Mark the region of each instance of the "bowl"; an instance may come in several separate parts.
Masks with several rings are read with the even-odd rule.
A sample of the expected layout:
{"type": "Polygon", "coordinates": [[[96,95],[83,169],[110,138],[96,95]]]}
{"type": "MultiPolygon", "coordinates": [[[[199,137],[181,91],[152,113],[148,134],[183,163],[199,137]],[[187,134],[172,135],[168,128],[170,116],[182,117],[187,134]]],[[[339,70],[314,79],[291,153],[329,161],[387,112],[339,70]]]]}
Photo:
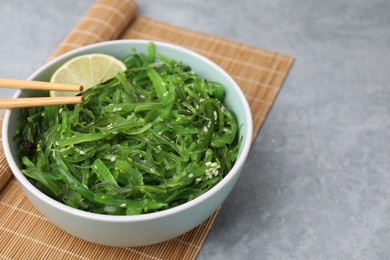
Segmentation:
{"type": "MultiPolygon", "coordinates": [[[[252,135],[252,118],[250,109],[245,97],[238,85],[224,70],[208,59],[190,50],[171,44],[160,42],[154,42],[157,52],[189,65],[201,76],[209,80],[218,82],[224,85],[226,93],[225,105],[236,114],[240,128],[240,136],[243,137],[238,157],[230,172],[215,186],[202,195],[184,204],[175,207],[157,212],[132,216],[116,216],[99,214],[87,212],[70,207],[49,197],[32,185],[22,173],[20,167],[21,163],[18,158],[17,149],[13,137],[17,129],[17,119],[21,113],[17,109],[7,110],[4,118],[2,138],[5,155],[11,169],[26,196],[47,219],[63,230],[79,238],[98,244],[112,246],[142,246],[162,242],[176,237],[194,228],[203,222],[217,210],[230,193],[237,181],[250,151],[252,135]]],[[[133,47],[138,52],[146,52],[150,41],[140,40],[119,40],[99,43],[83,47],[69,52],[53,60],[42,67],[29,77],[29,80],[49,81],[50,77],[56,69],[69,59],[83,54],[96,53],[102,53],[114,56],[121,59],[127,56],[133,47]]],[[[21,90],[16,93],[14,98],[36,96],[38,92],[29,90],[21,90]]]]}

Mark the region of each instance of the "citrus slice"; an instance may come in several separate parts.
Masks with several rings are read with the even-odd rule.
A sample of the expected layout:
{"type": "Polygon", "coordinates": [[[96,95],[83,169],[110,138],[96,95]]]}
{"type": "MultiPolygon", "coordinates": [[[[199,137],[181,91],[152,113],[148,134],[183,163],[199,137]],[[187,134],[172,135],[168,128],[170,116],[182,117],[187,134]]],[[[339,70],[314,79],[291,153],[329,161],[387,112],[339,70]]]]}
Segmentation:
{"type": "MultiPolygon", "coordinates": [[[[76,57],[71,59],[65,63],[55,71],[50,80],[52,83],[75,84],[79,85],[80,84],[84,87],[84,91],[98,84],[115,77],[119,72],[127,70],[125,64],[121,61],[112,56],[104,54],[99,54],[89,54],[76,57]]],[[[76,92],[54,91],[50,91],[50,96],[73,96],[79,94],[76,92]]]]}

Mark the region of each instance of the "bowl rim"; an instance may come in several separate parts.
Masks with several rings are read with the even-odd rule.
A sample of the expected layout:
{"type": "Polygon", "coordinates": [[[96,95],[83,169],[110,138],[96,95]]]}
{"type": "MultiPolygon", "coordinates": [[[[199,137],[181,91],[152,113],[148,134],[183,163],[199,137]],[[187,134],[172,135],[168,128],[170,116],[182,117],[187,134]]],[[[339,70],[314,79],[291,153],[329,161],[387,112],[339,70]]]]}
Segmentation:
{"type": "MultiPolygon", "coordinates": [[[[14,175],[20,184],[33,193],[37,197],[61,211],[65,211],[69,214],[78,216],[86,219],[103,221],[108,222],[137,222],[144,221],[166,217],[182,212],[197,205],[210,198],[225,186],[238,172],[241,166],[243,166],[251,148],[253,128],[252,115],[248,102],[239,86],[231,76],[217,64],[205,57],[189,49],[173,44],[165,42],[150,40],[113,40],[93,44],[81,47],[68,52],[57,57],[47,63],[34,72],[27,80],[32,80],[45,70],[57,63],[63,62],[72,56],[84,51],[88,51],[97,47],[106,46],[114,46],[120,44],[147,44],[152,41],[156,47],[160,46],[170,48],[194,57],[210,65],[214,68],[229,81],[235,90],[237,97],[242,105],[245,112],[247,127],[246,132],[242,134],[247,136],[246,141],[242,143],[242,150],[240,155],[237,159],[232,168],[220,182],[206,192],[192,200],[175,207],[155,212],[138,215],[107,215],[84,211],[80,209],[73,208],[52,198],[45,194],[33,185],[22,173],[16,163],[10,151],[10,147],[8,139],[8,127],[12,109],[7,109],[5,113],[3,124],[2,136],[4,152],[9,165],[14,175]]],[[[23,92],[19,89],[12,98],[17,98],[23,92]]]]}

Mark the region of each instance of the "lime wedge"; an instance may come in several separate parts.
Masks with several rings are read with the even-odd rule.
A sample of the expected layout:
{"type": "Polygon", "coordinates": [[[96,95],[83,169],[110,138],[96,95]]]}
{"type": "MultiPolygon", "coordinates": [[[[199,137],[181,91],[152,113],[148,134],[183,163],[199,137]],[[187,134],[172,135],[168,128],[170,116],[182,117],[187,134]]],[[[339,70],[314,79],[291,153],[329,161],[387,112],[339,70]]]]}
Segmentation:
{"type": "MultiPolygon", "coordinates": [[[[112,56],[103,54],[88,54],[73,58],[65,63],[55,71],[50,80],[53,83],[76,84],[80,84],[84,87],[84,91],[100,83],[115,77],[119,72],[127,70],[125,64],[121,61],[112,56]]],[[[76,92],[50,91],[50,96],[54,97],[57,96],[73,96],[79,94],[76,92]]]]}

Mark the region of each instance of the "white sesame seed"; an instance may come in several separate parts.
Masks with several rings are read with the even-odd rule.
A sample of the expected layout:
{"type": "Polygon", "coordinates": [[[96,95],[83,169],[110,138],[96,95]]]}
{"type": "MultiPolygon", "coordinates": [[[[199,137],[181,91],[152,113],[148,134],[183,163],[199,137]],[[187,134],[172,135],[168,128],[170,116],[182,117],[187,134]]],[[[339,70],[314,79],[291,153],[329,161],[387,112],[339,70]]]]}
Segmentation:
{"type": "Polygon", "coordinates": [[[79,153],[79,154],[84,155],[86,154],[85,151],[80,150],[79,153]]]}
{"type": "Polygon", "coordinates": [[[196,182],[200,182],[201,180],[201,178],[196,178],[196,182]]]}
{"type": "Polygon", "coordinates": [[[43,112],[42,111],[41,116],[44,117],[45,113],[43,112]]]}
{"type": "Polygon", "coordinates": [[[60,113],[58,114],[62,113],[63,109],[64,108],[60,108],[58,113],[60,113]]]}
{"type": "Polygon", "coordinates": [[[192,173],[191,173],[187,176],[190,178],[191,178],[195,175],[192,173]]]}
{"type": "Polygon", "coordinates": [[[141,95],[139,96],[143,99],[147,98],[143,95],[141,95]]]}
{"type": "Polygon", "coordinates": [[[128,205],[125,203],[123,203],[119,206],[122,207],[126,207],[128,205]]]}

